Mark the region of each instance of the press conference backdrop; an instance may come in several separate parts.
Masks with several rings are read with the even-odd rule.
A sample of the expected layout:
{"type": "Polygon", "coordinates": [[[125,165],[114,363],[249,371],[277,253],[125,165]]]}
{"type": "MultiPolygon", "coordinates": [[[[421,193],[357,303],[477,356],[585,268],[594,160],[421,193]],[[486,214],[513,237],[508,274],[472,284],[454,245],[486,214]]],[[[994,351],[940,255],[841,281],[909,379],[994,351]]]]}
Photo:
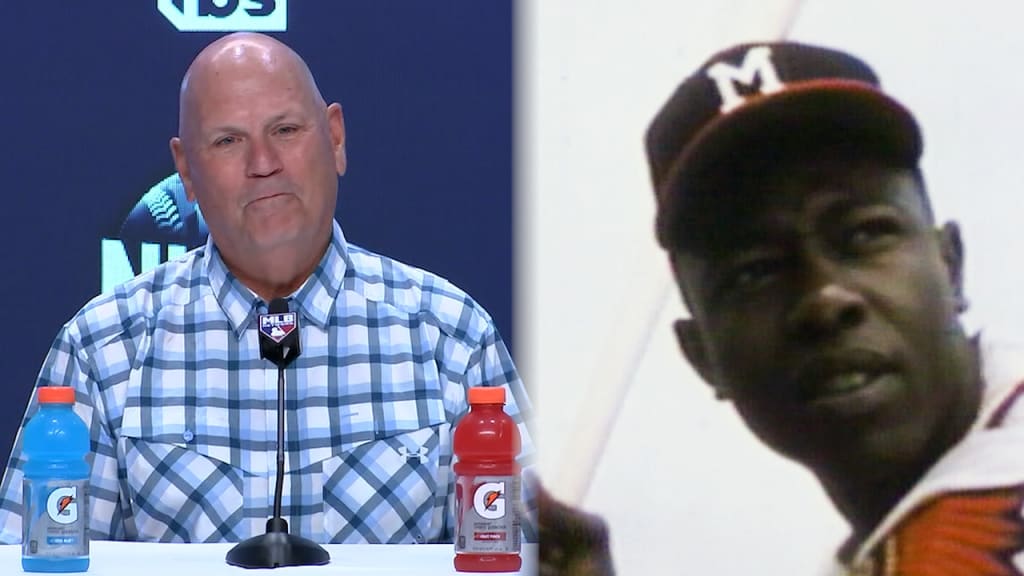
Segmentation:
{"type": "Polygon", "coordinates": [[[0,403],[0,455],[11,446],[43,359],[60,326],[100,291],[203,241],[203,219],[176,188],[168,140],[177,133],[178,84],[189,63],[202,47],[228,30],[262,30],[287,42],[306,58],[327,101],[340,101],[345,112],[349,168],[341,181],[337,215],[349,241],[443,275],[465,289],[487,308],[512,348],[512,111],[513,31],[512,0],[391,1],[387,2],[284,0],[120,0],[107,2],[2,0],[0,8],[4,29],[0,42],[4,56],[0,95],[4,126],[0,170],[5,210],[2,293],[4,329],[0,334],[0,363],[5,400],[0,403]]]}

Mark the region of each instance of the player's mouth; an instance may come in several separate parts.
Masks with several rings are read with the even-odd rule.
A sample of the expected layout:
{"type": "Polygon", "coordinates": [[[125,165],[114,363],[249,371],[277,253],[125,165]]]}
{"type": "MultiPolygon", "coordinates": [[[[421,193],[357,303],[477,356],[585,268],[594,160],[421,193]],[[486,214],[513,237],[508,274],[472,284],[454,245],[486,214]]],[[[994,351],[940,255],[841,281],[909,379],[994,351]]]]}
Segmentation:
{"type": "Polygon", "coordinates": [[[853,350],[840,353],[815,356],[797,369],[795,378],[799,400],[805,405],[813,409],[850,415],[875,408],[883,402],[900,382],[895,364],[883,355],[872,351],[853,350]]]}

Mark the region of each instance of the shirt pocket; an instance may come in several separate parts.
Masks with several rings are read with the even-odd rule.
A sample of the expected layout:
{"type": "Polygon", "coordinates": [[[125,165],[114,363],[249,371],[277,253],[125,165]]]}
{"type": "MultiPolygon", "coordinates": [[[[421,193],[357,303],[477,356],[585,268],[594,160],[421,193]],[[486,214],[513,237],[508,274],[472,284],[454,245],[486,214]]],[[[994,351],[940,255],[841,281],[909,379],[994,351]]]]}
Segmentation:
{"type": "Polygon", "coordinates": [[[417,430],[401,433],[361,444],[343,453],[323,461],[322,478],[324,504],[324,529],[330,543],[419,543],[436,541],[442,533],[449,483],[451,424],[440,423],[417,430]]]}
{"type": "Polygon", "coordinates": [[[179,416],[180,406],[159,407],[153,402],[139,402],[137,397],[124,412],[118,443],[119,454],[123,461],[126,474],[123,489],[129,501],[128,536],[143,541],[178,542],[219,542],[244,540],[244,494],[244,471],[216,455],[221,446],[205,446],[201,439],[179,416]]]}

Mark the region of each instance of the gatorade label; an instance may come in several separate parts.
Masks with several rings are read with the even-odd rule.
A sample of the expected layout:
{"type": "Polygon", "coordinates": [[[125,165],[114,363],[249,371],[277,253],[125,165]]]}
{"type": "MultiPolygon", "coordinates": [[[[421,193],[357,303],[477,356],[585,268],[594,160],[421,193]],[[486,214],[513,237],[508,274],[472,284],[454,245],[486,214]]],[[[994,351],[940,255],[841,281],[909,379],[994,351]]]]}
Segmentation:
{"type": "Polygon", "coordinates": [[[520,478],[516,476],[459,476],[456,485],[456,520],[455,549],[457,553],[502,554],[519,554],[521,547],[521,533],[519,507],[520,491],[520,478]]]}
{"type": "Polygon", "coordinates": [[[40,558],[69,557],[83,557],[89,554],[89,540],[87,536],[87,507],[88,503],[87,492],[88,480],[26,480],[23,485],[25,508],[23,527],[23,555],[40,558]]]}

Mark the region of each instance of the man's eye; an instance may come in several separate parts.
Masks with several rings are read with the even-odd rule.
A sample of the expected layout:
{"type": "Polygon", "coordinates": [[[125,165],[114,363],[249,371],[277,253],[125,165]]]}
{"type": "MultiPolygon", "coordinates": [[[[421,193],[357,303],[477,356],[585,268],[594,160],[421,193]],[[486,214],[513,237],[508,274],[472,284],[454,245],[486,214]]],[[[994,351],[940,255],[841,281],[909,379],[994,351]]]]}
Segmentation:
{"type": "Polygon", "coordinates": [[[760,288],[775,279],[781,272],[783,265],[781,259],[764,257],[744,261],[732,267],[728,270],[719,286],[720,290],[724,292],[749,292],[760,288]]]}
{"type": "Polygon", "coordinates": [[[276,132],[280,135],[289,135],[293,134],[298,131],[297,127],[289,125],[277,127],[276,132]]]}
{"type": "Polygon", "coordinates": [[[889,247],[903,230],[898,222],[889,218],[872,218],[858,222],[844,231],[842,239],[842,247],[845,252],[856,254],[868,253],[889,247]]]}
{"type": "Polygon", "coordinates": [[[233,136],[226,136],[216,140],[213,145],[216,147],[223,147],[228,146],[237,142],[239,140],[233,136]]]}

